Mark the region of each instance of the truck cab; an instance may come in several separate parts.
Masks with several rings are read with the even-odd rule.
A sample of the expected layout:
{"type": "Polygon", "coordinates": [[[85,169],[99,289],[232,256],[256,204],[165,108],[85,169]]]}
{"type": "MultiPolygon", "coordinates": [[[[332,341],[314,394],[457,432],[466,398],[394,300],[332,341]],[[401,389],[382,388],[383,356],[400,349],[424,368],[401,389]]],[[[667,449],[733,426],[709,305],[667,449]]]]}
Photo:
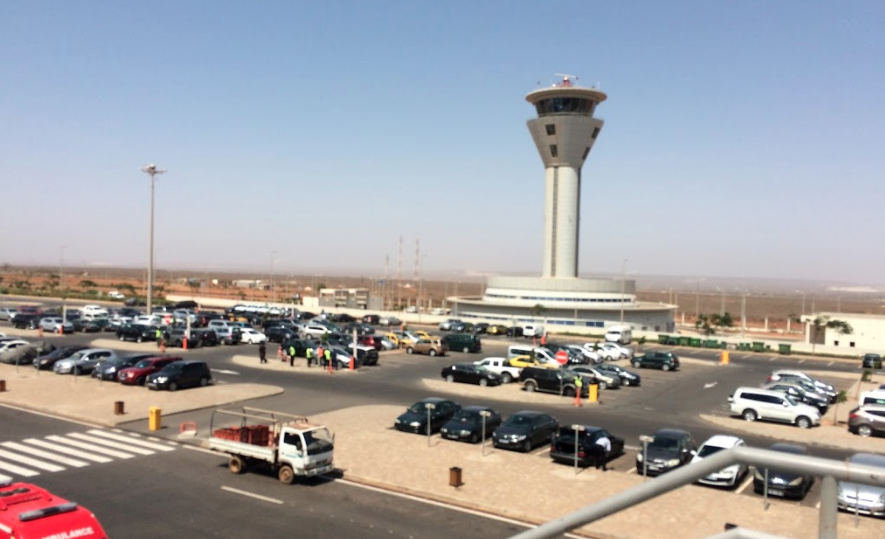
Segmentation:
{"type": "Polygon", "coordinates": [[[12,482],[11,480],[0,481],[0,539],[35,539],[60,538],[106,539],[107,535],[95,516],[88,509],[61,498],[33,484],[12,482]]]}

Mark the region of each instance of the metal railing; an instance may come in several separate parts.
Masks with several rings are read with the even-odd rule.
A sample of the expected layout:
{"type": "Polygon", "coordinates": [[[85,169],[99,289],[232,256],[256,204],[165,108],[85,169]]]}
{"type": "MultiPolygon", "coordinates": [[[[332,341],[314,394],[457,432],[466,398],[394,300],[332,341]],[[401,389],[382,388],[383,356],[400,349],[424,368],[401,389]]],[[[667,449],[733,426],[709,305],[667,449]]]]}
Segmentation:
{"type": "MultiPolygon", "coordinates": [[[[584,507],[564,516],[513,536],[510,539],[546,539],[562,534],[616,513],[717,472],[734,464],[745,464],[759,469],[772,468],[782,471],[800,474],[811,474],[821,478],[819,528],[818,539],[836,539],[838,504],[837,500],[838,492],[837,480],[885,487],[885,468],[873,466],[850,464],[846,462],[754,448],[738,447],[716,453],[698,462],[679,468],[592,505],[584,507]]],[[[735,528],[707,539],[771,539],[780,537],[750,530],[735,528]]]]}

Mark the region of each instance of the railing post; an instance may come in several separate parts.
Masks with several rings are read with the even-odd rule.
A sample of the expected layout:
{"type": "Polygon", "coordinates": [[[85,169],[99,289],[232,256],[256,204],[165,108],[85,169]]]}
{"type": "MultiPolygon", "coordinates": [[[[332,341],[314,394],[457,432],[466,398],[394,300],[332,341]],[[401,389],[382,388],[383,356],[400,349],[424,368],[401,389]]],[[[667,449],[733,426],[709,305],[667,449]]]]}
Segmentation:
{"type": "Polygon", "coordinates": [[[833,476],[827,475],[822,477],[821,484],[819,518],[819,539],[837,539],[837,522],[838,504],[837,500],[838,490],[836,479],[833,476]]]}

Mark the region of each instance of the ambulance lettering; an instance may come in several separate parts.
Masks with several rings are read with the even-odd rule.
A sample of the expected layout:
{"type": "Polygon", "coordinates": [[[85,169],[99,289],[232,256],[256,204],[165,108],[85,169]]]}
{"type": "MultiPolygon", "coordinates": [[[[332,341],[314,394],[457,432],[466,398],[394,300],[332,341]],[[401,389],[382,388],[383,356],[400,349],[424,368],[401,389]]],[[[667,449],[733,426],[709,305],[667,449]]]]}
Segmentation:
{"type": "Polygon", "coordinates": [[[93,527],[84,527],[82,528],[76,529],[64,532],[43,537],[42,539],[72,539],[82,537],[90,536],[94,534],[93,527]]]}

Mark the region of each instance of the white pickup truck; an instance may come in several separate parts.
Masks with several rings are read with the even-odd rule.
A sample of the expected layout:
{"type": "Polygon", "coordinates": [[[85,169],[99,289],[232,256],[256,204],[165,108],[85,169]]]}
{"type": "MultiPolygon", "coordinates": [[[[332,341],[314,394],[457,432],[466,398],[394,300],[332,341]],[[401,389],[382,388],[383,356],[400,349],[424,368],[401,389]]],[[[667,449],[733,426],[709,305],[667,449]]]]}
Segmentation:
{"type": "Polygon", "coordinates": [[[474,364],[484,367],[491,372],[498,374],[502,377],[504,383],[508,383],[519,379],[520,371],[521,369],[510,364],[510,360],[500,357],[490,357],[479,361],[475,361],[474,364]]]}
{"type": "Polygon", "coordinates": [[[231,473],[238,474],[243,473],[249,465],[258,464],[268,466],[275,471],[279,480],[285,484],[292,484],[297,476],[307,477],[320,475],[334,470],[333,459],[334,436],[325,426],[311,423],[306,417],[248,407],[244,407],[240,410],[215,410],[210,421],[210,436],[205,444],[210,449],[229,454],[228,466],[231,473]],[[233,418],[238,426],[218,428],[216,422],[222,420],[216,416],[222,416],[226,419],[233,418]]]}

